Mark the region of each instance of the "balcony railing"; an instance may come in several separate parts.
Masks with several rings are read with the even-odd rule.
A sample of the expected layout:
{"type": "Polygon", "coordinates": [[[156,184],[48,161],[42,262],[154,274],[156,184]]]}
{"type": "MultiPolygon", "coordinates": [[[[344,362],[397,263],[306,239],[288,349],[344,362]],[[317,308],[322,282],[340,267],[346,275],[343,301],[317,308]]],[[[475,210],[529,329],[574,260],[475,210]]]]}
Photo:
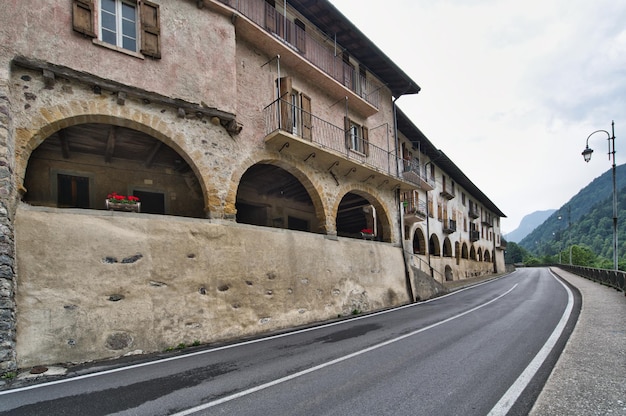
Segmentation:
{"type": "Polygon", "coordinates": [[[470,233],[470,241],[473,242],[478,241],[480,238],[480,232],[478,231],[471,230],[470,233]]]}
{"type": "Polygon", "coordinates": [[[404,216],[408,216],[412,215],[420,219],[425,219],[426,217],[427,206],[425,201],[418,200],[416,204],[413,200],[404,201],[403,206],[404,216]]]}
{"type": "Polygon", "coordinates": [[[288,19],[265,0],[218,0],[235,9],[260,27],[280,40],[319,69],[355,93],[377,109],[379,108],[380,96],[379,91],[382,85],[375,80],[362,75],[359,70],[348,63],[344,62],[340,48],[333,39],[319,35],[318,38],[311,36],[306,30],[288,19]]]}
{"type": "Polygon", "coordinates": [[[403,168],[402,177],[406,180],[410,182],[419,185],[423,189],[427,191],[431,190],[435,188],[435,183],[433,179],[427,177],[427,174],[422,174],[421,172],[419,163],[416,161],[403,160],[402,163],[403,168]]]}
{"type": "Polygon", "coordinates": [[[455,232],[457,228],[456,227],[456,221],[451,219],[445,219],[444,221],[443,228],[443,232],[447,234],[450,234],[455,232]]]}
{"type": "Polygon", "coordinates": [[[294,106],[287,101],[279,99],[267,106],[264,110],[266,137],[277,130],[281,130],[308,141],[320,148],[334,151],[349,159],[355,160],[361,164],[371,167],[378,171],[382,171],[391,176],[395,176],[397,159],[394,153],[374,145],[360,137],[350,137],[345,130],[306,111],[299,107],[294,106]]]}
{"type": "Polygon", "coordinates": [[[451,190],[444,187],[441,191],[440,194],[442,197],[448,200],[455,198],[455,194],[454,190],[451,190]]]}

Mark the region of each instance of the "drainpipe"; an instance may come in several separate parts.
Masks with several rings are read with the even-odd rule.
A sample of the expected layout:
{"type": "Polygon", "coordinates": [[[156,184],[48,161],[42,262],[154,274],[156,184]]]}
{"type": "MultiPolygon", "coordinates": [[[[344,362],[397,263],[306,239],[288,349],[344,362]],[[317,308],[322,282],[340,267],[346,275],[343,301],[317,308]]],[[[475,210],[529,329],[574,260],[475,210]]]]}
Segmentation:
{"type": "MultiPolygon", "coordinates": [[[[400,188],[398,186],[396,193],[396,200],[399,213],[399,220],[398,222],[399,226],[400,244],[404,265],[407,291],[411,304],[416,302],[413,291],[412,286],[408,262],[407,256],[405,251],[404,242],[403,217],[403,212],[401,200],[400,188]]],[[[396,160],[396,174],[399,174],[398,161],[398,149],[399,143],[397,119],[397,111],[396,102],[402,95],[401,93],[399,96],[393,99],[392,105],[393,109],[394,127],[395,149],[394,155],[396,160]]]]}

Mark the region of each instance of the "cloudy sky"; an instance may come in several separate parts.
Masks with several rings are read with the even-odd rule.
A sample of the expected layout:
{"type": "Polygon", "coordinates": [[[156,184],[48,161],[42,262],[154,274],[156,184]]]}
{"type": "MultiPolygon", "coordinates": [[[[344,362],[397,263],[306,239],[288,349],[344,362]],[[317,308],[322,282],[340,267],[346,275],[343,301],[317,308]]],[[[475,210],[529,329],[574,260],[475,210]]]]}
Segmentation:
{"type": "Polygon", "coordinates": [[[611,168],[608,152],[608,135],[599,132],[590,137],[589,146],[595,150],[592,160],[586,165],[581,155],[588,135],[599,129],[611,131],[611,120],[615,121],[616,164],[626,163],[626,0],[398,0],[330,0],[334,5],[422,88],[420,94],[399,98],[398,105],[438,148],[444,151],[459,167],[507,216],[502,222],[503,233],[513,231],[524,216],[538,210],[557,209],[595,178],[611,168]]]}

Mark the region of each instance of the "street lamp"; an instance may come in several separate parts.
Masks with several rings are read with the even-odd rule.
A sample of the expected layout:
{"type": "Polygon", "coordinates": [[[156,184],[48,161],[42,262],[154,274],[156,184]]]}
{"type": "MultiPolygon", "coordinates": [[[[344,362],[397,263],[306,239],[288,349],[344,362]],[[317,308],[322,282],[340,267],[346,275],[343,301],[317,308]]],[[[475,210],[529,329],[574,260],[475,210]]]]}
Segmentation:
{"type": "Polygon", "coordinates": [[[614,270],[618,270],[618,246],[617,223],[618,220],[617,215],[617,204],[616,181],[615,143],[614,126],[614,121],[611,122],[612,130],[611,134],[605,130],[598,130],[591,133],[587,138],[586,143],[586,147],[582,153],[585,162],[589,162],[591,158],[593,151],[588,144],[589,138],[596,133],[602,132],[607,134],[608,138],[608,150],[609,160],[612,160],[612,177],[613,199],[613,260],[614,270]]]}

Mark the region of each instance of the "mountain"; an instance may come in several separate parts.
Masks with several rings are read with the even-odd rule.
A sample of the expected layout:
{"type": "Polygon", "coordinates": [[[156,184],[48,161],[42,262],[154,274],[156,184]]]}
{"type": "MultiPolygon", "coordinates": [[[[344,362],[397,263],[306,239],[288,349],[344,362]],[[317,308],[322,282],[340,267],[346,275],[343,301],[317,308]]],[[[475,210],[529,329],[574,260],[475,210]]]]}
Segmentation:
{"type": "MultiPolygon", "coordinates": [[[[555,255],[573,245],[585,246],[591,250],[597,255],[607,259],[612,259],[612,205],[612,174],[610,168],[580,191],[557,211],[553,213],[541,224],[520,241],[519,245],[536,256],[555,255]]],[[[618,241],[620,245],[618,249],[619,258],[626,260],[626,204],[626,188],[622,185],[626,184],[626,165],[621,165],[616,167],[616,174],[618,205],[618,241]]]]}
{"type": "Polygon", "coordinates": [[[507,241],[514,242],[519,242],[531,232],[540,225],[552,214],[558,210],[555,209],[549,209],[551,210],[536,211],[523,217],[518,228],[505,235],[504,237],[507,241]]]}

